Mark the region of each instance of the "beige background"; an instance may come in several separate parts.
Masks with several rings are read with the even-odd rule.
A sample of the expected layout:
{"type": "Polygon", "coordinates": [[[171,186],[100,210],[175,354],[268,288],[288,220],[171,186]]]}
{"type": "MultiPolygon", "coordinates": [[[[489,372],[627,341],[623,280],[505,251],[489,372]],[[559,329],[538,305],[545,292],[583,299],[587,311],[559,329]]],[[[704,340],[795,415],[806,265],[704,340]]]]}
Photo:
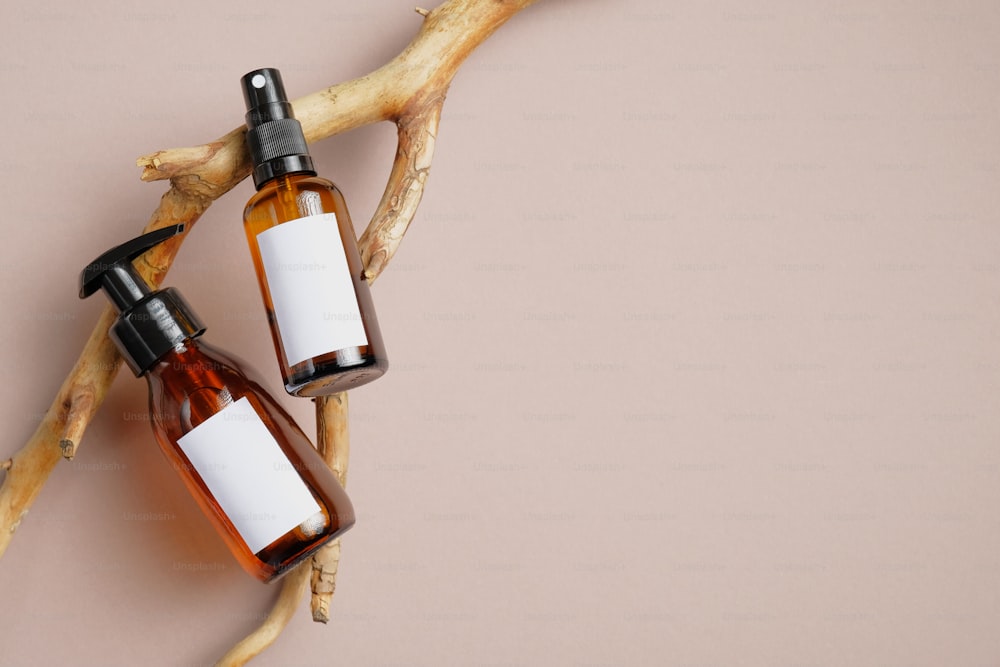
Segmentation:
{"type": "MultiPolygon", "coordinates": [[[[1000,664],[1000,360],[1000,189],[1000,7],[994,2],[571,2],[548,0],[518,16],[469,60],[450,91],[427,195],[400,253],[373,291],[393,367],[385,378],[351,395],[353,443],[349,491],[360,514],[346,538],[332,624],[319,628],[302,613],[258,665],[700,666],[990,666],[1000,664]]],[[[257,66],[280,66],[293,97],[366,72],[403,48],[419,24],[410,2],[184,3],[99,2],[8,3],[0,10],[4,213],[0,259],[3,456],[27,439],[73,362],[102,304],[76,299],[78,270],[99,253],[138,232],[164,188],[138,182],[136,155],[210,140],[243,121],[238,76],[257,66]]],[[[256,624],[275,594],[240,571],[165,464],[147,428],[145,382],[122,373],[73,462],[58,468],[0,564],[0,665],[206,665],[256,624]]],[[[169,277],[210,324],[208,339],[251,361],[281,389],[241,227],[241,208],[253,189],[246,182],[207,212],[169,277]]],[[[359,231],[378,201],[394,148],[392,126],[366,128],[314,146],[317,165],[346,192],[359,231]]],[[[282,395],[283,402],[309,429],[312,405],[282,395]]]]}

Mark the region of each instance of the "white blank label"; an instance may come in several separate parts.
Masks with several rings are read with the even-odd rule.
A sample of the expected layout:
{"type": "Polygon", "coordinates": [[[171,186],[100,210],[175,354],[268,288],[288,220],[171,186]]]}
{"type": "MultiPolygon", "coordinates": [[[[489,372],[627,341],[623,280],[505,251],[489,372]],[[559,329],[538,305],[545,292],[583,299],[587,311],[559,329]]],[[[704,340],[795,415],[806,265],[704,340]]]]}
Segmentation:
{"type": "Polygon", "coordinates": [[[335,214],[323,213],[283,223],[262,232],[257,237],[263,267],[286,360],[290,366],[311,358],[346,348],[364,346],[368,343],[344,248],[341,241],[335,214]]]}
{"type": "Polygon", "coordinates": [[[302,523],[321,510],[303,481],[246,397],[243,397],[206,420],[178,440],[178,444],[252,552],[256,553],[302,523]]]}

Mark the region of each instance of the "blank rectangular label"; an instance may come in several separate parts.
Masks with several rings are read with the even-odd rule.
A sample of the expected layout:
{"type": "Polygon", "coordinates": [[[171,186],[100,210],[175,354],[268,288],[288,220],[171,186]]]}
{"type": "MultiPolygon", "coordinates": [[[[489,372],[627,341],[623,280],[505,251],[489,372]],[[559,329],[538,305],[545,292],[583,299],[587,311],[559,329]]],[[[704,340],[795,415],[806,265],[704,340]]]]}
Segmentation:
{"type": "Polygon", "coordinates": [[[285,356],[289,365],[342,349],[368,344],[350,271],[334,213],[324,213],[282,223],[256,235],[263,267],[285,356]]]}
{"type": "Polygon", "coordinates": [[[243,397],[200,424],[178,440],[178,444],[252,552],[256,553],[305,521],[321,510],[311,493],[247,398],[243,397]]]}

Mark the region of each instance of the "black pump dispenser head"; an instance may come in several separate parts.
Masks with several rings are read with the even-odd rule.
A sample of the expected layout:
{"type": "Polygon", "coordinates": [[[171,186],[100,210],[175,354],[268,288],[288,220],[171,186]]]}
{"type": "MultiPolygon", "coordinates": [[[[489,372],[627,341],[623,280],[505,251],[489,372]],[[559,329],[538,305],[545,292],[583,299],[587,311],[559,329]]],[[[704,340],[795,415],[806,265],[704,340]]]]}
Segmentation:
{"type": "Polygon", "coordinates": [[[246,107],[247,142],[253,164],[253,181],[258,190],[268,181],[278,176],[293,173],[303,173],[316,174],[301,125],[294,117],[292,107],[287,98],[279,70],[272,68],[253,70],[242,77],[241,81],[246,107]]]}
{"type": "Polygon", "coordinates": [[[120,313],[109,331],[109,335],[136,376],[140,376],[148,370],[164,355],[186,339],[201,335],[206,329],[178,291],[173,288],[151,291],[149,286],[135,270],[132,261],[148,249],[182,232],[185,225],[176,225],[145,234],[105,252],[82,270],[80,281],[80,298],[86,298],[102,288],[120,313]]]}

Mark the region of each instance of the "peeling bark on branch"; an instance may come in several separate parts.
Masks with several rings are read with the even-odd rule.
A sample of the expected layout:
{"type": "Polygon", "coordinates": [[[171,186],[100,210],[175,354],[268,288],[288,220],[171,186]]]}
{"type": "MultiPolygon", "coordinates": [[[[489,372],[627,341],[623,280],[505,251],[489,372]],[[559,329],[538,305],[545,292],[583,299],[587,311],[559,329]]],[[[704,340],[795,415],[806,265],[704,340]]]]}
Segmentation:
{"type": "MultiPolygon", "coordinates": [[[[350,449],[348,411],[348,394],[343,392],[316,400],[317,432],[317,448],[324,460],[336,474],[342,486],[346,487],[348,462],[350,449]]],[[[335,590],[336,578],[341,550],[339,538],[324,547],[312,557],[311,597],[311,608],[313,621],[327,623],[330,617],[329,607],[335,590]]]]}
{"type": "Polygon", "coordinates": [[[442,106],[445,99],[443,95],[419,106],[419,111],[405,116],[398,121],[398,146],[388,184],[374,217],[359,240],[363,263],[366,267],[366,276],[370,283],[377,278],[396,251],[415,214],[423,193],[431,164],[442,106]]]}

